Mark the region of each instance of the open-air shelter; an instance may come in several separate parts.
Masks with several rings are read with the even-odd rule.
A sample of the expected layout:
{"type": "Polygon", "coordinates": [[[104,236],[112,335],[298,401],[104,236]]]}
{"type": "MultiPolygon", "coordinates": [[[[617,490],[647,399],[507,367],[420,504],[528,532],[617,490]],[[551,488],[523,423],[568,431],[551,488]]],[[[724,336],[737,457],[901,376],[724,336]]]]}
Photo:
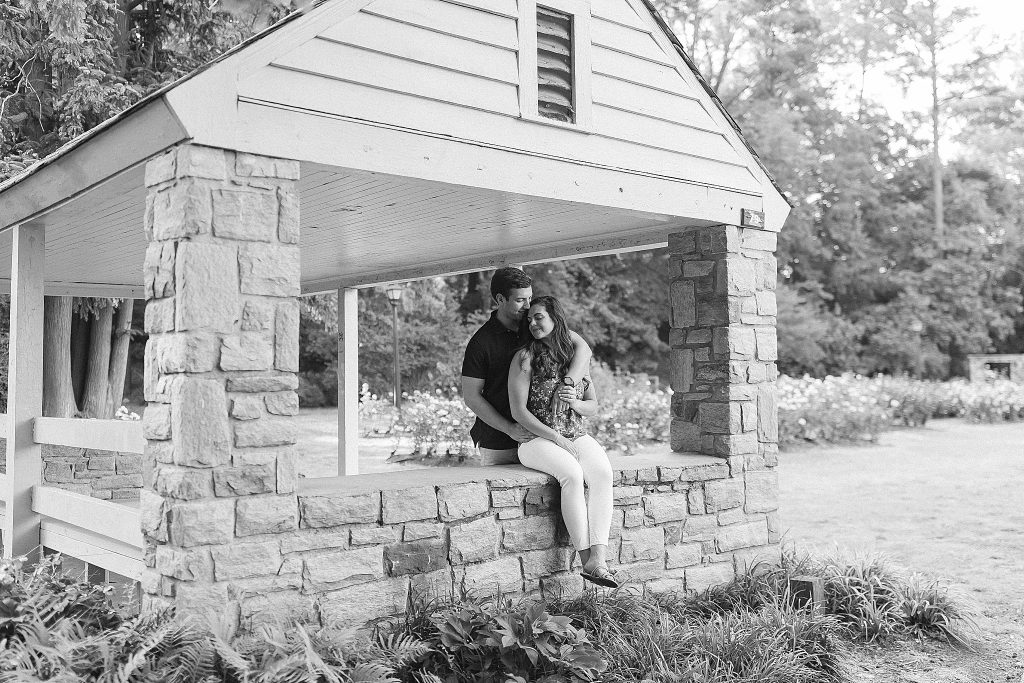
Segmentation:
{"type": "Polygon", "coordinates": [[[10,284],[12,307],[3,544],[6,557],[44,545],[140,579],[149,605],[171,600],[185,611],[232,604],[245,625],[271,612],[327,610],[364,619],[399,609],[412,588],[543,590],[570,582],[565,549],[545,542],[556,530],[546,477],[514,467],[298,481],[294,443],[300,294],[339,292],[339,475],[357,475],[357,289],[431,276],[669,245],[671,251],[672,443],[662,459],[617,462],[618,560],[637,581],[711,582],[728,576],[742,555],[777,545],[774,250],[789,206],[736,125],[648,2],[635,0],[329,0],[290,17],[63,147],[0,188],[0,280],[10,284]],[[146,300],[146,411],[142,425],[41,416],[43,295],[120,296],[146,300]],[[140,502],[102,501],[69,491],[44,477],[44,444],[141,455],[140,502]]]}

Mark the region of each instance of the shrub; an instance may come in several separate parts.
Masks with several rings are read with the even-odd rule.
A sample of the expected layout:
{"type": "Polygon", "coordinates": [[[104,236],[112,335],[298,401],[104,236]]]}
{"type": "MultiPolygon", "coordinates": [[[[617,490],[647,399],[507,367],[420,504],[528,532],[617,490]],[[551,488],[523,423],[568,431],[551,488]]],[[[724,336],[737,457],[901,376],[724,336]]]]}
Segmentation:
{"type": "Polygon", "coordinates": [[[877,440],[879,434],[894,425],[921,426],[934,417],[962,417],[973,422],[992,422],[1024,420],[1024,386],[1003,380],[971,384],[961,379],[939,382],[882,376],[867,378],[851,374],[821,379],[780,377],[778,381],[779,399],[779,439],[782,446],[806,443],[841,443],[877,440]]]}
{"type": "Polygon", "coordinates": [[[779,445],[789,445],[810,442],[836,443],[877,440],[880,433],[891,425],[891,416],[886,407],[880,405],[878,394],[871,389],[864,379],[849,374],[841,377],[827,377],[822,380],[807,377],[796,379],[783,376],[778,379],[779,403],[779,445]]]}
{"type": "Polygon", "coordinates": [[[667,441],[671,417],[669,407],[669,395],[658,386],[657,382],[644,375],[615,374],[602,364],[595,364],[591,374],[594,380],[600,406],[596,415],[587,419],[588,429],[606,449],[629,452],[649,443],[667,441]]]}
{"type": "Polygon", "coordinates": [[[972,616],[963,606],[962,602],[951,595],[950,588],[939,581],[928,579],[919,574],[913,574],[903,587],[903,593],[900,607],[903,614],[903,621],[906,629],[909,633],[918,637],[926,636],[942,639],[959,646],[970,646],[969,635],[977,629],[972,616]]]}
{"type": "MultiPolygon", "coordinates": [[[[577,598],[552,603],[551,609],[570,616],[584,626],[610,661],[606,681],[747,681],[751,682],[826,681],[843,681],[845,651],[839,638],[842,631],[835,617],[789,607],[767,591],[749,606],[740,599],[720,602],[721,610],[694,609],[693,604],[704,600],[701,595],[620,591],[611,594],[588,592],[577,598]]],[[[743,588],[736,597],[750,594],[743,588]]]]}
{"type": "Polygon", "coordinates": [[[22,560],[0,562],[0,636],[6,646],[0,651],[0,680],[51,680],[74,681],[101,680],[178,683],[208,681],[267,683],[282,681],[367,681],[392,682],[395,668],[425,656],[431,647],[414,639],[358,640],[349,631],[328,627],[308,630],[301,625],[263,628],[253,635],[229,644],[224,636],[189,621],[175,620],[170,611],[126,618],[110,588],[81,582],[59,573],[59,556],[44,559],[31,571],[26,571],[22,560]]]}
{"type": "Polygon", "coordinates": [[[596,681],[607,664],[587,638],[585,632],[573,626],[566,616],[553,616],[546,611],[544,603],[516,603],[500,599],[479,603],[470,602],[436,614],[433,619],[439,641],[438,648],[448,654],[447,664],[459,680],[475,680],[481,683],[516,681],[561,681],[570,678],[579,681],[596,681]]]}
{"type": "Polygon", "coordinates": [[[414,392],[402,402],[402,420],[397,437],[405,436],[412,441],[412,452],[422,457],[445,455],[452,458],[464,459],[472,453],[473,448],[469,433],[475,417],[465,405],[454,386],[445,393],[439,388],[433,392],[414,392]]]}

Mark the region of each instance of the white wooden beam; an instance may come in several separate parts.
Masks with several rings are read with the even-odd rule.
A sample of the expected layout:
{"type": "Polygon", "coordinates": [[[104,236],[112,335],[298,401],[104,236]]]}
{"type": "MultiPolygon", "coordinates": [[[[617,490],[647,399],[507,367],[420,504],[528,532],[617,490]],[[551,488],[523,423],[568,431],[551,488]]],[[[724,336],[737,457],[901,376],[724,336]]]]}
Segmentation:
{"type": "MultiPolygon", "coordinates": [[[[666,174],[556,156],[548,153],[351,118],[329,113],[239,98],[238,150],[307,161],[330,166],[499,191],[708,221],[712,224],[735,223],[742,208],[762,210],[761,188],[745,166],[734,166],[745,178],[740,189],[676,178],[666,174]]],[[[636,159],[620,159],[620,163],[634,163],[636,159]]]]}
{"type": "Polygon", "coordinates": [[[423,263],[375,272],[356,273],[322,280],[303,283],[303,295],[331,291],[337,287],[362,288],[398,281],[408,281],[497,268],[511,265],[520,266],[559,260],[565,260],[663,247],[667,244],[667,234],[682,230],[683,224],[675,224],[624,236],[611,236],[581,243],[559,244],[517,250],[499,251],[440,262],[423,263]]]}
{"type": "Polygon", "coordinates": [[[143,437],[140,421],[39,417],[34,422],[34,440],[40,444],[50,444],[118,452],[143,453],[146,441],[143,437]]]}
{"type": "MultiPolygon", "coordinates": [[[[47,282],[44,286],[44,292],[46,296],[70,296],[87,297],[144,299],[143,285],[94,283],[62,282],[47,282]]],[[[11,282],[9,278],[0,278],[0,293],[6,294],[10,292],[11,282]]]]}
{"type": "Polygon", "coordinates": [[[359,391],[358,370],[358,291],[353,288],[338,289],[338,361],[337,365],[338,383],[338,476],[355,475],[359,473],[358,462],[358,443],[359,435],[358,412],[359,391]]]}
{"type": "Polygon", "coordinates": [[[81,527],[87,524],[92,532],[127,545],[138,548],[142,547],[143,539],[140,522],[140,512],[136,505],[108,501],[54,487],[40,485],[35,487],[32,499],[32,510],[38,514],[59,521],[81,527]]]}
{"type": "Polygon", "coordinates": [[[34,420],[41,416],[43,387],[42,364],[44,306],[45,238],[44,228],[37,225],[18,225],[13,232],[10,341],[8,381],[8,434],[6,442],[7,473],[3,496],[7,506],[2,528],[3,556],[8,557],[27,555],[39,546],[39,517],[32,509],[32,490],[42,479],[41,447],[34,441],[34,420]]]}
{"type": "Polygon", "coordinates": [[[40,545],[48,549],[53,550],[138,581],[141,577],[143,566],[141,546],[132,546],[80,527],[62,522],[42,520],[40,532],[40,545]]]}

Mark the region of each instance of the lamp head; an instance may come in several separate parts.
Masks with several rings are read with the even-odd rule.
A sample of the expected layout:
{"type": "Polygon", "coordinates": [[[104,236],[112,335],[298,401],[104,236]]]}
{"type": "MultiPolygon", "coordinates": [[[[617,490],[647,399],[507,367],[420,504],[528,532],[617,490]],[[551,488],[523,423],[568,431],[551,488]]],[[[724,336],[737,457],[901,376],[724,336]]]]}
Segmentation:
{"type": "Polygon", "coordinates": [[[404,292],[404,286],[396,283],[387,286],[385,291],[390,304],[394,306],[397,306],[401,300],[404,292]]]}

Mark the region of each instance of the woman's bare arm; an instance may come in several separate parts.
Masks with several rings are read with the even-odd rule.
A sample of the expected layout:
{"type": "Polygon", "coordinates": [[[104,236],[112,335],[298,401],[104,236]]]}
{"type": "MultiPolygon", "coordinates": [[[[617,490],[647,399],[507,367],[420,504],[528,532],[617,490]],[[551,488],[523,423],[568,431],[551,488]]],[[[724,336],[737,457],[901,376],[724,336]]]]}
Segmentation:
{"type": "Polygon", "coordinates": [[[592,381],[589,381],[586,386],[582,398],[576,398],[576,390],[569,387],[561,387],[558,393],[561,399],[571,409],[582,416],[589,417],[593,416],[596,412],[598,407],[598,402],[596,392],[592,381]]]}

